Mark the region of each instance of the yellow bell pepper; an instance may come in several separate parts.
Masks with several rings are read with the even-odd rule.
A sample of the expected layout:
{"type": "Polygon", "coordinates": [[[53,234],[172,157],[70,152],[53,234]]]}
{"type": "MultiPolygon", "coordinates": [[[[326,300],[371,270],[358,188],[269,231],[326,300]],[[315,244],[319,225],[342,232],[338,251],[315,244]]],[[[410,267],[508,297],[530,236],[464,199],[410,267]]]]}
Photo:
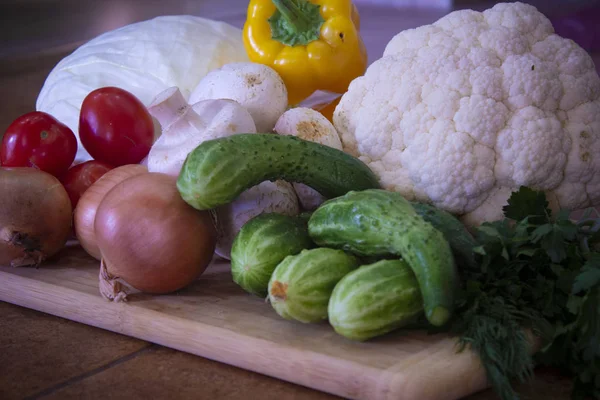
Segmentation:
{"type": "Polygon", "coordinates": [[[270,66],[279,73],[287,87],[289,105],[296,105],[317,90],[344,93],[353,79],[364,74],[367,66],[367,52],[359,31],[360,20],[355,5],[349,0],[250,0],[243,32],[243,38],[246,51],[251,61],[270,66]]]}

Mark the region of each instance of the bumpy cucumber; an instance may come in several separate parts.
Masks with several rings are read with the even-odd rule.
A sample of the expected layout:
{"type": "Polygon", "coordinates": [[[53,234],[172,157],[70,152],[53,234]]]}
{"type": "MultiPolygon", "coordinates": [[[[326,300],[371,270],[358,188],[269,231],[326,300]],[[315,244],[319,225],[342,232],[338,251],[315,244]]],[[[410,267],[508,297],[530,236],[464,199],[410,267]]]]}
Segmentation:
{"type": "Polygon", "coordinates": [[[440,326],[446,323],[453,313],[458,278],[452,252],[448,243],[443,234],[417,214],[410,202],[398,193],[375,189],[360,191],[352,191],[342,196],[328,200],[313,212],[308,224],[310,236],[317,245],[342,249],[363,256],[374,256],[397,255],[405,259],[416,275],[424,300],[426,318],[432,325],[440,326]]]}
{"type": "Polygon", "coordinates": [[[337,333],[352,340],[363,341],[379,336],[412,323],[423,312],[423,299],[414,273],[404,260],[383,260],[369,265],[364,265],[343,277],[334,288],[328,304],[328,314],[329,322],[337,333]]]}
{"type": "Polygon", "coordinates": [[[272,275],[268,288],[268,298],[275,311],[283,318],[306,323],[313,323],[327,319],[327,312],[330,295],[336,284],[347,274],[357,268],[360,264],[357,258],[341,250],[326,248],[315,248],[308,250],[302,250],[299,254],[286,257],[276,268],[272,275]]]}
{"type": "Polygon", "coordinates": [[[265,213],[251,219],[243,225],[233,242],[231,252],[231,269],[233,281],[248,292],[257,296],[263,297],[267,296],[268,283],[273,272],[279,263],[287,256],[298,254],[301,250],[315,247],[308,234],[307,220],[296,216],[290,216],[274,213],[265,213]]]}
{"type": "Polygon", "coordinates": [[[472,249],[478,244],[465,226],[455,217],[451,214],[434,206],[417,202],[412,202],[412,206],[421,217],[430,223],[444,235],[457,259],[460,263],[464,263],[473,269],[476,265],[475,254],[472,249]]]}
{"type": "Polygon", "coordinates": [[[340,150],[292,136],[272,134],[238,134],[227,137],[205,141],[188,154],[178,177],[177,186],[183,199],[192,206],[200,210],[209,209],[229,203],[245,190],[264,181],[281,179],[290,182],[299,182],[311,187],[327,198],[332,198],[346,193],[351,190],[360,190],[380,187],[377,178],[369,168],[358,159],[340,150]]]}

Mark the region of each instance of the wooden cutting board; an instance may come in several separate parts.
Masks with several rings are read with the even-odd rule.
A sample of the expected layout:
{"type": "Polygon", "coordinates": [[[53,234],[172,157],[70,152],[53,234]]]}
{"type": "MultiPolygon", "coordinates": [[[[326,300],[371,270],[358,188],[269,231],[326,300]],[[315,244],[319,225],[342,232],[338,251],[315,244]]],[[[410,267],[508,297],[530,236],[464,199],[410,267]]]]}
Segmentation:
{"type": "Polygon", "coordinates": [[[229,263],[215,260],[197,282],[176,294],[160,296],[133,294],[127,303],[113,303],[103,299],[98,292],[99,262],[91,258],[77,244],[68,247],[57,259],[38,268],[0,268],[0,300],[134,337],[351,399],[377,400],[381,399],[412,400],[458,399],[487,387],[484,372],[477,358],[469,351],[457,353],[454,339],[441,335],[399,331],[362,343],[353,342],[337,335],[327,323],[307,325],[281,319],[267,302],[246,293],[231,280],[229,263]]]}

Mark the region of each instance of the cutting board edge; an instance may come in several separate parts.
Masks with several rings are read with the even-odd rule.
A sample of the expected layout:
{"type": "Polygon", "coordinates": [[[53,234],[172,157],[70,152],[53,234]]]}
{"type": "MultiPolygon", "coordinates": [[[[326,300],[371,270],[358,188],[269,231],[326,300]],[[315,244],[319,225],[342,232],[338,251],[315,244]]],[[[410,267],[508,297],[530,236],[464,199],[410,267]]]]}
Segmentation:
{"type": "MultiPolygon", "coordinates": [[[[319,373],[310,374],[290,374],[294,379],[283,373],[287,365],[274,365],[269,368],[256,368],[267,363],[252,364],[247,355],[238,359],[219,356],[217,352],[205,351],[189,346],[142,331],[145,321],[152,325],[152,315],[160,315],[174,321],[179,321],[185,324],[192,324],[185,319],[156,311],[136,307],[134,304],[114,303],[117,318],[105,318],[106,323],[97,322],[85,312],[79,315],[68,311],[75,303],[69,303],[69,295],[85,296],[87,301],[95,303],[106,302],[103,298],[84,293],[71,289],[6,272],[0,270],[0,300],[13,304],[53,315],[70,320],[139,339],[227,364],[240,368],[311,388],[335,395],[357,400],[381,398],[376,396],[377,388],[365,382],[357,382],[356,386],[361,393],[356,393],[341,382],[324,381],[319,373]],[[36,295],[36,291],[32,290],[33,286],[40,287],[45,295],[57,290],[62,291],[61,296],[55,296],[57,301],[49,301],[36,295]],[[123,314],[128,314],[132,309],[126,310],[127,307],[143,310],[144,317],[133,315],[133,321],[123,321],[123,314]],[[15,286],[25,290],[14,291],[15,286]]],[[[381,370],[345,360],[341,366],[360,380],[369,369],[379,374],[381,370]]],[[[226,331],[229,336],[243,336],[233,331],[197,322],[197,325],[206,327],[215,332],[212,339],[217,342],[222,338],[217,331],[226,331]]],[[[298,350],[293,350],[305,358],[328,358],[328,363],[340,361],[323,354],[298,350]]],[[[254,342],[262,342],[262,346],[268,346],[271,352],[283,346],[260,338],[249,338],[254,342]]],[[[397,394],[391,392],[389,398],[405,400],[397,394]]],[[[301,368],[306,372],[310,368],[301,368]]],[[[248,343],[248,336],[244,339],[248,343]]],[[[261,351],[249,351],[257,353],[261,351]]]]}
{"type": "MultiPolygon", "coordinates": [[[[133,303],[112,303],[114,310],[106,310],[107,301],[102,297],[0,270],[0,300],[81,323],[161,345],[254,372],[346,398],[360,400],[455,400],[487,388],[485,379],[472,362],[473,355],[463,353],[451,357],[447,346],[443,356],[447,363],[474,377],[465,385],[454,385],[448,380],[443,385],[448,390],[443,393],[432,393],[426,385],[415,384],[424,378],[403,370],[395,370],[393,366],[384,370],[347,360],[341,360],[325,354],[299,349],[290,349],[281,344],[264,339],[246,336],[229,329],[199,322],[192,322],[183,318],[138,306],[133,303]],[[345,380],[324,380],[319,370],[313,371],[310,366],[335,364],[344,371],[345,380]],[[158,316],[171,322],[164,332],[165,324],[161,324],[163,336],[149,331],[149,327],[157,328],[156,320],[158,316]],[[182,328],[189,330],[189,335],[195,343],[182,343],[177,337],[182,328]],[[234,352],[230,345],[237,339],[245,343],[242,352],[234,352]],[[200,326],[212,334],[203,336],[202,341],[195,340],[194,330],[196,334],[200,326]],[[104,315],[91,316],[93,304],[104,315]],[[288,353],[285,357],[272,357],[277,351],[288,353]],[[283,359],[301,359],[291,365],[283,359]],[[253,357],[263,358],[263,362],[252,363],[253,357]],[[83,313],[78,312],[82,304],[87,307],[83,313]],[[352,384],[348,386],[347,377],[351,377],[352,384]],[[47,297],[52,297],[54,301],[49,301],[47,297]],[[234,339],[225,340],[226,336],[234,339]]],[[[433,380],[436,370],[428,373],[433,380]]]]}

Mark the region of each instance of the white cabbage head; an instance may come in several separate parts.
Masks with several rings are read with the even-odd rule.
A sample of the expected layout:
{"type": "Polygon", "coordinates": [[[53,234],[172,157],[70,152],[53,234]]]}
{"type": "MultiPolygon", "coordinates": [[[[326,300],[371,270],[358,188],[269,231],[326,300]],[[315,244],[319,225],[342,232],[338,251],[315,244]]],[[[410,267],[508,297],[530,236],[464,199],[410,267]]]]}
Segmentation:
{"type": "MultiPolygon", "coordinates": [[[[115,86],[131,92],[146,105],[150,104],[156,95],[170,87],[177,86],[187,100],[192,91],[207,73],[228,63],[248,61],[243,43],[241,30],[226,23],[194,16],[162,16],[129,25],[105,33],[84,44],[60,61],[49,74],[37,98],[36,109],[50,114],[71,128],[78,138],[79,145],[76,161],[84,161],[91,158],[79,141],[78,124],[80,106],[88,93],[100,87],[115,86]]],[[[160,132],[160,125],[156,122],[157,136],[160,132]]]]}

